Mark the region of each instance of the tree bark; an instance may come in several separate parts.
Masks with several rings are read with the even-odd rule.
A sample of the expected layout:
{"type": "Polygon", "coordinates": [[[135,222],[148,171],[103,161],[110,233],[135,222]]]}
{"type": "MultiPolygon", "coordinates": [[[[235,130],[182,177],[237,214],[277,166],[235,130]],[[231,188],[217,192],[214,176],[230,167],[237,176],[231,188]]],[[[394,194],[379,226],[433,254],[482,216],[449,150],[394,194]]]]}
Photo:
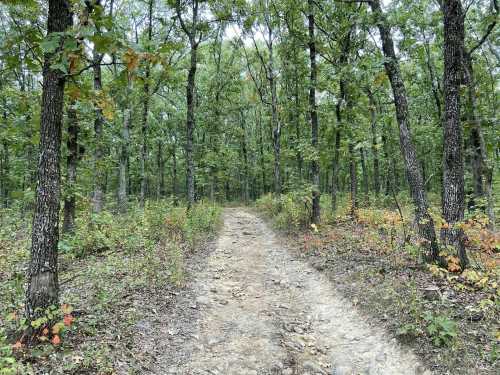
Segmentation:
{"type": "Polygon", "coordinates": [[[63,233],[74,233],[75,225],[76,197],[75,192],[77,177],[78,149],[78,141],[79,125],[74,101],[69,104],[67,113],[68,115],[68,131],[67,145],[68,153],[66,162],[67,164],[66,187],[67,191],[65,195],[63,213],[64,211],[63,227],[62,229],[63,233]]]}
{"type": "Polygon", "coordinates": [[[335,144],[334,157],[332,165],[332,176],[331,199],[332,213],[335,213],[337,209],[337,197],[339,189],[339,170],[340,154],[341,132],[341,122],[340,108],[338,103],[337,108],[336,114],[337,118],[337,128],[335,132],[335,144]]]}
{"type": "Polygon", "coordinates": [[[410,191],[415,208],[415,216],[420,236],[424,239],[423,243],[425,251],[423,256],[426,261],[434,261],[439,259],[439,247],[436,236],[433,220],[428,211],[428,204],[423,182],[420,162],[418,161],[415,147],[412,140],[409,128],[409,114],[406,90],[403,82],[398,60],[395,53],[394,45],[388,24],[385,16],[382,11],[379,0],[371,0],[369,4],[376,18],[382,42],[382,47],[385,58],[384,64],[386,72],[390,81],[393,93],[397,119],[399,127],[400,147],[404,159],[407,178],[410,186],[410,191]]]}
{"type": "MultiPolygon", "coordinates": [[[[96,102],[94,105],[95,116],[94,125],[94,133],[95,147],[93,164],[94,174],[94,188],[92,196],[92,210],[94,213],[98,213],[102,211],[104,204],[105,175],[104,166],[104,149],[103,130],[104,120],[103,111],[96,102]]],[[[94,90],[98,93],[102,92],[102,74],[101,63],[103,55],[99,54],[95,46],[94,45],[93,57],[94,90]]],[[[102,0],[96,0],[92,1],[87,1],[86,3],[89,14],[92,13],[96,6],[100,6],[102,0]]]]}
{"type": "Polygon", "coordinates": [[[311,222],[318,224],[320,221],[320,178],[319,155],[318,128],[318,120],[316,98],[317,77],[316,54],[315,27],[314,8],[314,4],[313,0],[308,0],[309,13],[308,16],[309,43],[310,61],[310,77],[309,100],[311,127],[311,144],[313,149],[317,154],[312,158],[311,165],[311,170],[313,187],[312,196],[312,215],[311,222]]]}
{"type": "Polygon", "coordinates": [[[362,171],[363,181],[363,190],[366,204],[367,203],[369,203],[369,190],[368,173],[366,165],[365,156],[365,152],[364,148],[359,148],[362,171]]]}
{"type": "MultiPolygon", "coordinates": [[[[2,143],[2,152],[0,155],[0,161],[1,165],[0,172],[0,197],[3,202],[3,207],[7,208],[9,204],[9,181],[10,179],[9,174],[10,174],[9,170],[10,166],[9,157],[9,145],[6,139],[2,143]]],[[[6,117],[4,114],[4,121],[6,117]]]]}
{"type": "MultiPolygon", "coordinates": [[[[38,167],[38,175],[32,231],[31,257],[27,273],[27,286],[25,306],[25,312],[28,322],[33,321],[44,314],[45,310],[51,306],[58,306],[59,300],[59,291],[57,253],[59,234],[60,182],[60,151],[63,113],[64,89],[66,77],[61,71],[51,68],[55,53],[44,55],[39,154],[38,167]]],[[[49,0],[47,27],[48,36],[57,33],[64,33],[72,24],[72,17],[69,0],[49,0]]]]}
{"type": "Polygon", "coordinates": [[[460,119],[460,86],[463,75],[462,66],[464,47],[464,16],[460,0],[443,0],[444,29],[444,44],[443,48],[444,58],[444,118],[443,187],[443,217],[447,224],[441,228],[441,239],[444,245],[452,246],[456,249],[462,269],[467,266],[468,260],[465,248],[465,238],[463,230],[457,226],[464,219],[464,176],[462,150],[462,127],[460,119]]]}
{"type": "Polygon", "coordinates": [[[463,55],[467,86],[468,109],[467,114],[468,119],[472,126],[471,130],[470,139],[471,155],[474,190],[474,194],[477,199],[486,196],[487,202],[487,213],[489,220],[488,226],[490,230],[494,229],[495,222],[494,201],[492,184],[493,180],[493,168],[488,158],[485,142],[481,126],[481,122],[477,114],[476,84],[474,74],[472,57],[469,51],[464,51],[463,55]],[[486,178],[483,183],[483,176],[486,178]]]}
{"type": "Polygon", "coordinates": [[[349,161],[350,183],[351,206],[350,210],[350,214],[353,219],[356,215],[356,212],[358,204],[357,199],[357,169],[355,157],[354,152],[354,145],[352,141],[349,141],[348,147],[350,160],[349,161]]]}
{"type": "Polygon", "coordinates": [[[195,170],[194,169],[193,149],[195,121],[195,104],[194,100],[195,92],[195,79],[197,67],[197,45],[194,39],[191,43],[191,51],[190,66],[188,75],[187,92],[187,111],[186,134],[186,163],[187,167],[186,176],[188,207],[189,208],[193,205],[195,200],[194,179],[195,170]]]}
{"type": "MultiPolygon", "coordinates": [[[[141,157],[141,161],[140,165],[141,169],[141,187],[139,201],[141,207],[144,207],[147,193],[148,185],[147,167],[148,159],[148,121],[150,101],[150,83],[151,69],[150,62],[146,61],[144,85],[143,109],[142,120],[142,134],[141,157]]],[[[154,0],[149,0],[148,25],[147,34],[148,32],[148,43],[147,50],[151,48],[150,44],[152,40],[152,30],[153,26],[152,24],[154,0]]]]}
{"type": "Polygon", "coordinates": [[[128,207],[129,177],[129,156],[130,134],[130,128],[132,116],[131,104],[129,103],[130,97],[131,83],[129,76],[127,85],[124,105],[125,109],[123,115],[123,122],[121,132],[121,140],[119,155],[119,175],[118,198],[118,204],[119,210],[123,213],[127,211],[128,207]]]}
{"type": "Polygon", "coordinates": [[[176,157],[177,149],[176,144],[174,144],[172,150],[172,160],[173,164],[172,171],[172,193],[174,201],[174,205],[177,206],[178,204],[178,193],[177,172],[177,155],[176,157]]]}
{"type": "Polygon", "coordinates": [[[372,92],[368,88],[367,92],[369,100],[370,109],[371,125],[371,138],[372,142],[371,146],[373,158],[373,185],[376,197],[378,197],[380,193],[380,174],[379,161],[377,139],[377,108],[375,100],[372,92]]]}

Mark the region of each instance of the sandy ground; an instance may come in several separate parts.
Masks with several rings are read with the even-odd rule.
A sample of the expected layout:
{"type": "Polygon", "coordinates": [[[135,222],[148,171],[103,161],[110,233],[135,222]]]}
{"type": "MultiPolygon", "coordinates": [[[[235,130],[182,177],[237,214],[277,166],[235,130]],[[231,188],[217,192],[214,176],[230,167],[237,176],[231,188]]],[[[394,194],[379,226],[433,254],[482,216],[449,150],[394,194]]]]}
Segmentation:
{"type": "Polygon", "coordinates": [[[150,354],[140,374],[209,374],[232,375],[296,374],[305,375],[327,374],[331,375],[372,374],[388,375],[430,374],[411,352],[401,347],[380,328],[372,326],[357,312],[355,307],[335,290],[335,285],[306,262],[293,256],[283,245],[277,236],[262,219],[243,209],[231,208],[223,212],[224,225],[214,250],[196,260],[189,268],[189,285],[177,294],[175,303],[167,315],[159,312],[156,319],[142,321],[138,326],[141,338],[138,342],[142,350],[150,354]]]}

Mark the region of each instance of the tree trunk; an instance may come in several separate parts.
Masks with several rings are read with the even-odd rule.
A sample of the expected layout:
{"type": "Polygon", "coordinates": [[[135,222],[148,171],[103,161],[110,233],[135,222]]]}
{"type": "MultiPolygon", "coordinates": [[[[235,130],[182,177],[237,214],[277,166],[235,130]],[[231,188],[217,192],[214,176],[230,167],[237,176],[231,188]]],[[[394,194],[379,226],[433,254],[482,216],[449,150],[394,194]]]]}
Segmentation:
{"type": "MultiPolygon", "coordinates": [[[[51,68],[54,52],[44,56],[39,155],[38,166],[38,176],[32,232],[31,257],[27,273],[27,286],[25,306],[25,311],[28,322],[34,321],[44,314],[45,310],[51,306],[58,306],[59,289],[58,276],[57,252],[59,236],[60,180],[60,153],[64,95],[65,76],[61,71],[51,68]]],[[[70,9],[70,3],[66,0],[50,0],[49,5],[47,25],[48,36],[54,33],[64,33],[72,24],[72,17],[70,9]]]]}
{"type": "Polygon", "coordinates": [[[158,175],[158,179],[157,198],[160,199],[165,196],[165,177],[164,170],[165,168],[163,154],[163,143],[161,139],[160,138],[157,142],[157,163],[158,175]]]}
{"type": "Polygon", "coordinates": [[[340,154],[341,132],[340,126],[341,126],[340,119],[341,121],[340,114],[340,108],[337,104],[337,129],[335,133],[335,144],[334,157],[332,165],[332,178],[331,197],[332,213],[335,213],[337,209],[337,197],[339,189],[339,170],[340,154]]]}
{"type": "Polygon", "coordinates": [[[365,153],[364,148],[359,148],[362,171],[363,181],[363,190],[365,198],[365,202],[369,204],[369,191],[368,174],[366,166],[365,157],[365,153]]]}
{"type": "Polygon", "coordinates": [[[122,213],[127,211],[128,207],[129,177],[129,156],[130,134],[130,128],[132,113],[129,102],[130,96],[129,97],[130,89],[130,79],[127,88],[127,92],[126,96],[123,123],[121,131],[121,140],[119,162],[119,176],[118,199],[118,205],[119,209],[122,213]]]}
{"type": "MultiPolygon", "coordinates": [[[[102,211],[104,204],[104,188],[105,182],[104,159],[104,148],[103,131],[104,119],[103,112],[97,103],[94,106],[95,115],[94,126],[95,149],[94,154],[94,189],[92,197],[92,209],[94,213],[98,213],[102,211]]],[[[95,46],[94,45],[93,58],[94,90],[98,93],[102,93],[102,74],[101,63],[103,55],[99,54],[95,46]]],[[[91,14],[95,7],[100,5],[101,0],[95,0],[94,5],[88,2],[87,3],[88,10],[91,14]]]]}
{"type": "Polygon", "coordinates": [[[377,139],[377,132],[376,128],[377,124],[377,108],[373,94],[370,90],[367,91],[369,100],[371,121],[371,126],[372,146],[371,144],[373,159],[373,174],[374,189],[376,197],[378,197],[380,193],[380,178],[379,161],[377,139]]]}
{"type": "Polygon", "coordinates": [[[318,127],[318,121],[316,99],[317,76],[316,55],[315,28],[314,9],[313,0],[308,0],[309,13],[308,17],[310,64],[310,77],[309,100],[311,127],[311,144],[313,149],[317,154],[312,158],[311,165],[311,170],[313,187],[312,196],[312,222],[318,224],[320,221],[320,179],[319,156],[318,127]]]}
{"type": "MultiPolygon", "coordinates": [[[[9,159],[9,147],[8,143],[5,139],[2,143],[2,152],[0,155],[0,161],[1,165],[0,172],[0,197],[3,202],[3,207],[7,208],[9,204],[9,173],[10,164],[9,159]]],[[[4,115],[4,120],[6,117],[4,115]]]]}
{"type": "Polygon", "coordinates": [[[350,159],[349,165],[350,179],[350,184],[351,206],[350,213],[351,217],[355,217],[358,204],[357,201],[357,169],[355,157],[354,152],[354,145],[352,141],[349,141],[348,147],[350,159]]]}
{"type": "MultiPolygon", "coordinates": [[[[139,201],[141,207],[144,207],[147,193],[148,185],[147,165],[148,161],[148,120],[150,101],[150,82],[151,69],[150,62],[146,61],[144,85],[143,111],[142,118],[142,136],[141,157],[141,161],[140,165],[141,169],[141,187],[139,201]]],[[[147,51],[151,48],[150,44],[152,39],[152,21],[154,0],[149,0],[148,25],[148,42],[147,51]]]]}
{"type": "Polygon", "coordinates": [[[493,187],[492,189],[493,177],[493,167],[489,161],[484,138],[481,126],[481,122],[477,114],[476,84],[474,74],[472,58],[469,52],[464,52],[464,66],[467,79],[468,108],[467,115],[472,126],[470,138],[470,147],[472,147],[472,166],[474,189],[474,194],[476,198],[482,198],[486,194],[487,204],[487,213],[489,220],[488,226],[490,230],[494,230],[495,221],[493,187]],[[486,179],[483,184],[483,174],[486,179]]]}
{"type": "Polygon", "coordinates": [[[407,178],[410,186],[410,191],[415,208],[415,218],[417,223],[420,236],[425,240],[424,246],[425,250],[424,257],[426,261],[434,261],[439,259],[439,248],[434,227],[434,223],[428,211],[428,204],[421,171],[421,167],[417,157],[416,149],[411,138],[411,134],[409,128],[409,115],[406,91],[400,70],[399,63],[395,53],[393,41],[387,21],[382,11],[379,0],[371,0],[369,4],[377,20],[378,29],[379,28],[383,51],[385,58],[385,69],[390,81],[393,93],[397,119],[399,127],[400,147],[404,159],[407,178]]]}
{"type": "Polygon", "coordinates": [[[177,172],[177,167],[176,146],[174,145],[172,152],[173,169],[172,172],[173,173],[172,180],[172,193],[174,201],[174,205],[177,206],[178,198],[178,193],[177,172]]]}
{"type": "Polygon", "coordinates": [[[241,147],[242,147],[243,161],[244,165],[243,170],[243,176],[244,180],[243,182],[244,186],[243,191],[243,198],[245,203],[248,203],[249,199],[249,170],[248,159],[247,142],[246,137],[245,116],[243,111],[241,111],[241,117],[240,124],[242,132],[241,147]]]}
{"type": "Polygon", "coordinates": [[[462,68],[464,45],[464,16],[460,0],[444,0],[443,5],[444,27],[444,45],[443,49],[444,57],[444,97],[445,101],[444,124],[443,187],[443,217],[447,224],[441,228],[441,239],[444,245],[454,246],[456,250],[463,269],[467,266],[468,260],[465,248],[465,238],[463,230],[457,226],[464,219],[464,176],[462,152],[462,128],[460,118],[460,86],[463,74],[462,68]]]}
{"type": "Polygon", "coordinates": [[[69,104],[67,113],[68,115],[68,128],[67,149],[68,149],[67,162],[66,191],[64,203],[63,233],[72,233],[75,228],[75,222],[76,200],[75,192],[77,177],[78,147],[78,138],[79,128],[77,115],[74,101],[69,104]]]}
{"type": "Polygon", "coordinates": [[[294,120],[296,136],[296,145],[295,143],[296,150],[296,154],[298,173],[299,181],[302,181],[303,176],[303,160],[302,153],[300,150],[301,133],[300,130],[300,103],[299,84],[299,80],[296,66],[295,67],[296,72],[295,77],[295,91],[294,95],[295,101],[295,109],[293,110],[294,116],[294,120]]]}
{"type": "Polygon", "coordinates": [[[188,210],[195,202],[194,177],[195,171],[193,155],[194,132],[195,124],[195,104],[194,100],[195,92],[195,79],[197,67],[197,45],[194,39],[191,43],[191,61],[188,75],[187,92],[187,111],[186,134],[186,164],[187,168],[186,173],[187,197],[188,203],[188,210]]]}

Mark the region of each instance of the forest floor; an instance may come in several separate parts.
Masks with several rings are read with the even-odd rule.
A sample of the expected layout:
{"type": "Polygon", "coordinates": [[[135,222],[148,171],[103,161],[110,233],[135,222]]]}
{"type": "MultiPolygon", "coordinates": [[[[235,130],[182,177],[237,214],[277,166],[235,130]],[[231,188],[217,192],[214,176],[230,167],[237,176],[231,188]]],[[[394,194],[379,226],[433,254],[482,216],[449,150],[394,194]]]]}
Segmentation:
{"type": "MultiPolygon", "coordinates": [[[[398,344],[395,339],[360,314],[350,301],[341,295],[327,276],[315,269],[304,259],[294,254],[263,220],[247,209],[226,208],[223,215],[224,225],[214,248],[204,250],[186,264],[188,281],[184,289],[164,292],[175,296],[173,303],[140,321],[131,352],[136,357],[141,354],[141,369],[135,369],[140,374],[218,374],[222,375],[307,374],[385,374],[430,374],[411,351],[398,344]]],[[[124,361],[118,373],[129,374],[131,370],[124,361]]]]}

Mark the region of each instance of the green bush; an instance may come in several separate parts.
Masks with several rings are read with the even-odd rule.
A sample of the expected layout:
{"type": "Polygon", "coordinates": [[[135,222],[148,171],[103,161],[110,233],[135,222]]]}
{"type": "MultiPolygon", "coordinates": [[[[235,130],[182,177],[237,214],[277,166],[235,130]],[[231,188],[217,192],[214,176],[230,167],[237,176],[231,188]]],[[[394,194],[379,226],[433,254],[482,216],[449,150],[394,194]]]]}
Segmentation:
{"type": "Polygon", "coordinates": [[[440,315],[435,315],[429,312],[423,317],[427,324],[427,331],[433,340],[434,344],[437,346],[449,346],[458,333],[458,328],[457,323],[444,316],[440,315]]]}
{"type": "Polygon", "coordinates": [[[305,188],[300,190],[289,192],[278,197],[274,197],[270,194],[265,195],[256,201],[257,207],[265,212],[274,219],[276,226],[281,229],[288,229],[292,230],[300,228],[306,228],[311,224],[312,204],[312,192],[310,188],[305,188]]]}

